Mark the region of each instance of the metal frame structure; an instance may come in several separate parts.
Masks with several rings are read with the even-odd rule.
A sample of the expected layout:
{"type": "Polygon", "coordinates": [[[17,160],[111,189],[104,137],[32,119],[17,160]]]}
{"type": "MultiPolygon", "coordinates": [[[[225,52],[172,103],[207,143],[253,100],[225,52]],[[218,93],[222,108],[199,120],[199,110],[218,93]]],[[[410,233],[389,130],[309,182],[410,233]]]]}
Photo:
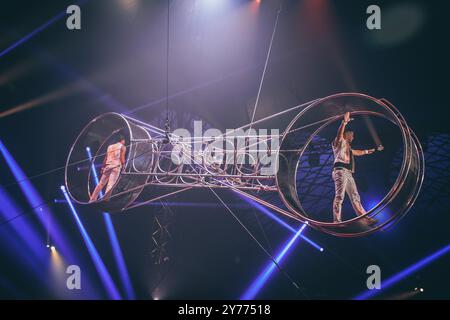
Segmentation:
{"type": "Polygon", "coordinates": [[[154,224],[154,228],[152,234],[152,242],[154,247],[151,253],[154,264],[158,265],[162,265],[170,260],[168,246],[169,248],[169,243],[172,238],[172,234],[171,229],[173,225],[174,221],[174,213],[166,203],[161,202],[161,213],[155,214],[153,220],[154,224]]]}
{"type": "Polygon", "coordinates": [[[72,146],[66,164],[65,180],[68,191],[73,200],[81,204],[88,204],[92,181],[89,170],[80,170],[80,164],[88,168],[92,165],[85,157],[86,146],[95,151],[94,162],[105,154],[107,146],[112,142],[111,137],[119,131],[125,134],[128,146],[126,166],[110,193],[93,203],[103,209],[119,212],[134,208],[195,188],[220,188],[231,189],[272,209],[283,215],[301,222],[308,222],[311,226],[330,234],[347,237],[365,235],[389,226],[403,217],[413,204],[420,190],[424,174],[424,161],[421,145],[401,114],[389,101],[358,93],[340,93],[308,102],[258,120],[218,136],[194,137],[177,135],[124,115],[115,113],[103,114],[91,121],[82,131],[72,146]],[[399,128],[403,142],[402,163],[396,181],[386,196],[365,215],[337,223],[320,221],[304,210],[298,197],[297,182],[297,172],[303,167],[300,159],[312,140],[326,127],[340,119],[347,110],[354,115],[361,115],[384,118],[399,128]],[[252,129],[265,123],[282,125],[288,119],[293,119],[276,135],[255,135],[252,129]],[[255,151],[262,157],[275,155],[277,171],[273,174],[264,175],[261,158],[255,159],[255,151]],[[265,201],[258,195],[263,192],[277,193],[285,206],[281,206],[265,201]],[[377,219],[375,224],[368,225],[366,217],[376,218],[383,211],[383,219],[377,219]],[[272,149],[275,136],[281,143],[272,149]],[[236,138],[246,142],[242,145],[235,144],[236,138]],[[225,147],[217,147],[217,141],[225,142],[225,147]]]}

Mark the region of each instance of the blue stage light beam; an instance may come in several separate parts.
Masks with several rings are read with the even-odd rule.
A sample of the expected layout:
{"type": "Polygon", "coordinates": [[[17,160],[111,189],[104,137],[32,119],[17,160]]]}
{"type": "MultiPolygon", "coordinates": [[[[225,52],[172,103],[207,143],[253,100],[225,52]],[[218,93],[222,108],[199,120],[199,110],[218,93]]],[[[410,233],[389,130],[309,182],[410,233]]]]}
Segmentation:
{"type": "MultiPolygon", "coordinates": [[[[34,210],[36,216],[44,229],[49,224],[52,226],[51,233],[54,244],[58,247],[62,255],[69,261],[80,261],[74,254],[75,250],[72,250],[70,243],[64,235],[64,233],[55,219],[53,219],[53,214],[36,189],[25,174],[19,165],[15,160],[4,144],[2,140],[0,140],[0,151],[10,169],[29,204],[34,210]]],[[[85,291],[87,295],[86,298],[97,298],[98,295],[95,289],[91,286],[91,282],[85,279],[85,291]]]]}
{"type": "Polygon", "coordinates": [[[382,289],[377,290],[377,289],[372,290],[368,290],[355,297],[354,300],[365,300],[373,297],[407,277],[419,270],[423,268],[437,259],[441,257],[450,252],[450,244],[424,258],[405,269],[399,272],[381,283],[382,289]]]}
{"type": "Polygon", "coordinates": [[[121,298],[120,294],[109,273],[98,252],[78,215],[72,202],[69,197],[67,192],[64,186],[60,186],[63,194],[67,201],[71,211],[79,229],[84,240],[95,267],[105,287],[110,298],[116,300],[120,300],[121,298]]]}
{"type": "Polygon", "coordinates": [[[5,49],[0,52],[0,58],[1,58],[16,48],[25,43],[36,35],[38,34],[53,24],[61,19],[66,15],[66,11],[61,11],[61,12],[43,24],[32,31],[5,49]]]}
{"type": "Polygon", "coordinates": [[[44,240],[27,221],[27,220],[19,218],[15,219],[23,210],[17,206],[17,205],[5,190],[0,185],[0,213],[4,219],[0,223],[3,223],[7,221],[11,221],[8,226],[1,226],[3,227],[12,229],[14,235],[10,239],[9,244],[21,244],[22,249],[17,251],[18,254],[27,255],[30,253],[34,261],[42,263],[44,259],[47,259],[48,253],[45,247],[43,246],[44,240]]]}
{"type": "Polygon", "coordinates": [[[53,216],[46,203],[39,194],[33,185],[27,177],[1,140],[0,141],[0,151],[9,167],[29,204],[33,208],[36,215],[42,226],[46,228],[48,221],[52,226],[52,237],[58,247],[63,254],[71,260],[76,261],[71,251],[68,246],[68,242],[63,235],[56,221],[52,218],[53,216]],[[45,220],[49,218],[49,221],[45,220]]]}
{"type": "MultiPolygon", "coordinates": [[[[13,50],[18,47],[25,43],[31,39],[35,36],[66,16],[66,14],[67,16],[66,9],[60,12],[49,20],[38,27],[6,48],[4,50],[0,51],[0,58],[1,58],[6,55],[13,50]]],[[[87,1],[88,0],[81,0],[75,3],[76,5],[80,5],[87,1]]]]}
{"type": "MultiPolygon", "coordinates": [[[[0,249],[3,258],[13,261],[15,266],[19,269],[23,268],[27,274],[24,278],[31,277],[23,281],[31,281],[43,287],[49,286],[41,271],[47,266],[48,253],[48,249],[43,245],[43,241],[39,238],[32,226],[28,224],[26,220],[20,219],[15,219],[7,224],[3,223],[23,212],[14,202],[12,198],[0,186],[0,212],[3,217],[0,233],[0,249]]],[[[10,295],[9,298],[17,298],[20,296],[10,295]]]]}
{"type": "MultiPolygon", "coordinates": [[[[272,260],[254,281],[240,298],[242,300],[253,300],[268,280],[273,272],[276,268],[275,264],[272,260]]],[[[280,252],[276,255],[275,261],[280,264],[289,251],[289,250],[300,236],[307,225],[308,224],[303,224],[300,228],[290,240],[285,244],[280,252]]]]}
{"type": "MultiPolygon", "coordinates": [[[[239,194],[238,195],[240,198],[256,208],[270,218],[293,233],[297,232],[298,231],[284,221],[274,214],[272,212],[262,205],[246,197],[239,194]]],[[[319,245],[307,237],[302,234],[299,236],[307,242],[307,243],[311,245],[318,250],[322,252],[324,251],[324,248],[319,245]]]]}
{"type": "MultiPolygon", "coordinates": [[[[42,270],[45,269],[48,263],[48,249],[43,245],[44,241],[37,233],[33,227],[29,224],[27,220],[19,218],[13,219],[23,212],[4,189],[0,186],[0,213],[3,217],[0,233],[0,245],[3,256],[12,261],[17,268],[22,269],[27,273],[23,280],[33,282],[44,288],[49,286],[48,280],[42,276],[42,270]],[[9,220],[9,224],[2,224],[9,220]]],[[[21,295],[13,295],[9,298],[17,298],[21,295]]]]}
{"type": "MultiPolygon", "coordinates": [[[[119,242],[110,216],[108,212],[103,212],[103,216],[106,227],[110,241],[112,246],[113,252],[114,257],[119,270],[119,274],[127,295],[128,299],[136,299],[127,268],[119,242]]],[[[92,161],[92,155],[91,151],[89,147],[87,147],[86,150],[89,158],[92,163],[91,168],[95,183],[98,184],[99,180],[94,164],[92,161]]]]}

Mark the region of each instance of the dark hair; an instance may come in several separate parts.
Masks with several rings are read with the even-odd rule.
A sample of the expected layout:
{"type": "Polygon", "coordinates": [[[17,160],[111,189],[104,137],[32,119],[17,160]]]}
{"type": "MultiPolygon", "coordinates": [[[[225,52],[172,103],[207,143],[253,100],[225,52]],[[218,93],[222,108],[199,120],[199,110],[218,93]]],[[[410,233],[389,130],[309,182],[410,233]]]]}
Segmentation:
{"type": "Polygon", "coordinates": [[[119,142],[123,140],[126,140],[124,135],[123,134],[119,134],[118,136],[118,140],[117,141],[119,142]]]}
{"type": "Polygon", "coordinates": [[[350,128],[347,128],[344,130],[344,133],[350,132],[353,133],[355,132],[350,128]]]}

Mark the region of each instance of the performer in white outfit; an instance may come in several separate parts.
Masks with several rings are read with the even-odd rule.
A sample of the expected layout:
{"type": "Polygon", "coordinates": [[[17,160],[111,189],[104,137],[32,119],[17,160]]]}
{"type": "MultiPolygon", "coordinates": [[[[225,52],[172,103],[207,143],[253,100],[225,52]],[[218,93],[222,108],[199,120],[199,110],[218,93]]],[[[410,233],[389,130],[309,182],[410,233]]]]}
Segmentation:
{"type": "MultiPolygon", "coordinates": [[[[332,175],[335,185],[335,195],[333,203],[333,218],[335,223],[342,223],[341,216],[342,205],[346,192],[349,197],[354,210],[358,216],[364,215],[366,212],[361,203],[360,197],[353,176],[355,168],[354,163],[354,156],[361,156],[371,154],[375,152],[375,149],[363,150],[355,150],[351,148],[351,144],[354,138],[354,132],[350,130],[345,130],[346,126],[350,120],[350,113],[347,112],[338,130],[338,133],[332,144],[334,156],[334,163],[332,175]]],[[[369,222],[372,223],[376,222],[376,219],[369,218],[369,222]]],[[[380,145],[377,150],[382,151],[383,147],[380,145]]]]}
{"type": "Polygon", "coordinates": [[[106,185],[106,191],[105,195],[107,196],[112,187],[114,186],[118,179],[121,171],[125,166],[126,144],[124,136],[120,136],[118,142],[114,144],[109,145],[107,149],[106,155],[104,159],[101,171],[102,176],[98,184],[90,197],[90,202],[95,202],[98,198],[99,194],[106,185]]]}

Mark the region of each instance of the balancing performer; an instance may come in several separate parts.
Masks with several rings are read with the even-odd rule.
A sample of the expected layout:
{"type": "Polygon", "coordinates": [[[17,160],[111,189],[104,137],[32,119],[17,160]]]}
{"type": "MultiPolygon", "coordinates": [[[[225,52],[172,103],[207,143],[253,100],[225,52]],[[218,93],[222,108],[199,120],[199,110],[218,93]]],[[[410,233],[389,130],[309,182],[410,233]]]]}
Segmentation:
{"type": "MultiPolygon", "coordinates": [[[[353,173],[355,172],[354,156],[362,156],[374,153],[376,149],[356,150],[351,148],[351,144],[354,139],[354,132],[346,129],[348,122],[352,120],[349,112],[346,112],[343,120],[338,130],[337,137],[332,141],[332,146],[334,157],[334,162],[332,176],[335,186],[335,195],[333,203],[333,219],[334,223],[338,223],[342,222],[341,217],[342,204],[346,193],[348,194],[355,213],[359,216],[366,214],[366,212],[361,203],[360,196],[358,192],[356,184],[353,177],[353,173]]],[[[368,218],[370,225],[378,221],[372,218],[368,218]]],[[[376,150],[382,151],[385,148],[381,145],[376,150]]]]}
{"type": "Polygon", "coordinates": [[[117,143],[112,144],[108,146],[105,158],[104,159],[101,171],[101,178],[98,184],[90,197],[89,203],[96,201],[100,193],[106,184],[106,191],[105,195],[107,195],[118,179],[122,168],[125,168],[126,142],[124,136],[120,135],[117,143]]]}

